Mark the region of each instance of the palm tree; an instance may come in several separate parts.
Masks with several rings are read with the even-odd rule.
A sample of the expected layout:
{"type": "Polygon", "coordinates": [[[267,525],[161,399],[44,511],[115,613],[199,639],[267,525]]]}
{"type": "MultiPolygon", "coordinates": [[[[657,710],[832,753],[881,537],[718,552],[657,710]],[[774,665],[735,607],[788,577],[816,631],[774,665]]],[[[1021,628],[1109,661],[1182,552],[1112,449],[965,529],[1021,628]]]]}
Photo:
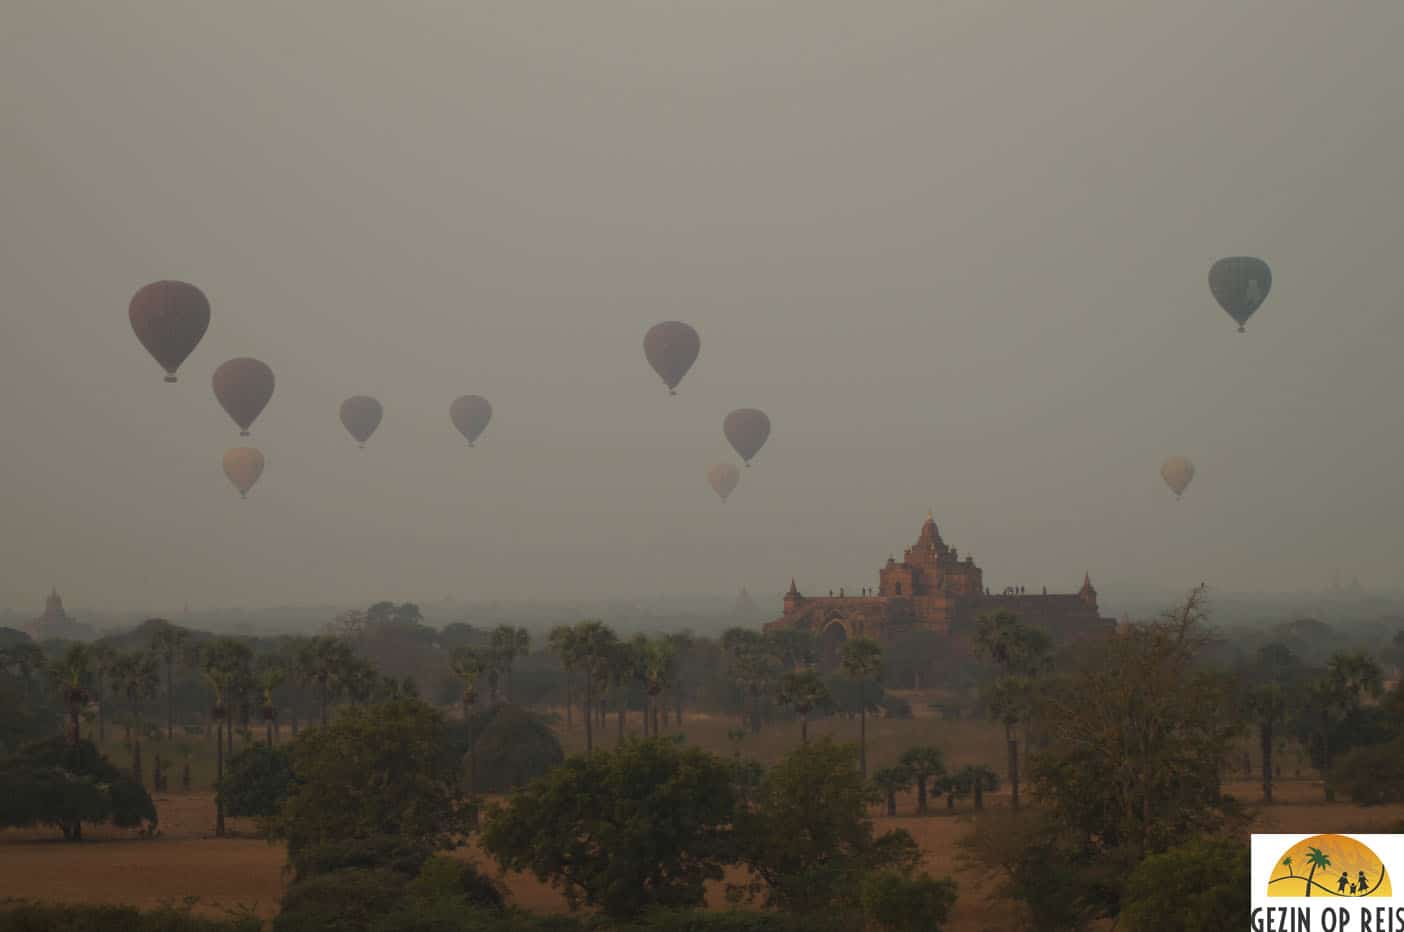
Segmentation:
{"type": "Polygon", "coordinates": [[[262,717],[265,723],[267,746],[271,748],[275,743],[277,711],[273,701],[273,692],[287,680],[288,670],[282,659],[274,655],[266,654],[258,657],[256,663],[256,678],[262,690],[262,717]]]}
{"type": "Polygon", "coordinates": [[[585,705],[586,741],[586,754],[591,754],[593,747],[593,714],[596,709],[596,688],[608,681],[611,663],[618,640],[614,632],[601,621],[592,619],[578,622],[572,648],[575,664],[584,672],[586,693],[585,705]]]}
{"type": "Polygon", "coordinates": [[[186,660],[189,632],[184,628],[162,621],[162,625],[153,632],[150,649],[165,662],[166,676],[167,722],[168,739],[173,737],[174,708],[173,703],[174,671],[175,663],[186,660]]]}
{"type": "Polygon", "coordinates": [[[673,643],[665,639],[643,641],[641,658],[646,695],[645,718],[645,734],[649,731],[650,720],[653,735],[657,737],[660,732],[660,708],[662,704],[661,695],[671,684],[676,674],[677,656],[673,643]]]}
{"type": "Polygon", "coordinates": [[[1019,809],[1019,759],[1016,727],[1028,718],[1034,690],[1033,679],[1049,666],[1052,644],[1044,632],[1024,626],[1014,615],[1002,611],[980,618],[974,645],[976,654],[994,663],[998,671],[988,702],[992,714],[1003,722],[1005,726],[1012,808],[1019,809]]]}
{"type": "Polygon", "coordinates": [[[576,635],[575,629],[568,625],[557,625],[551,629],[548,638],[548,648],[559,656],[565,674],[566,684],[566,696],[567,730],[573,729],[573,683],[575,668],[574,639],[576,635]]]}
{"type": "Polygon", "coordinates": [[[91,659],[88,647],[83,644],[72,644],[61,658],[48,668],[49,675],[58,684],[69,719],[69,739],[75,747],[80,739],[80,714],[90,698],[87,685],[91,677],[91,659]]]}
{"type": "Polygon", "coordinates": [[[134,779],[139,779],[141,728],[139,718],[140,704],[155,695],[159,685],[159,674],[156,655],[145,652],[135,652],[119,656],[113,664],[111,671],[116,692],[127,701],[126,739],[131,747],[134,779]],[[137,734],[133,739],[133,726],[136,726],[137,734]]]}
{"type": "Polygon", "coordinates": [[[881,678],[883,669],[882,648],[876,641],[868,638],[858,638],[844,643],[840,657],[841,667],[845,675],[858,682],[860,703],[860,766],[863,777],[867,777],[866,740],[866,720],[868,708],[866,685],[868,681],[875,681],[881,678]]]}
{"type": "Polygon", "coordinates": [[[1263,801],[1270,804],[1273,800],[1273,756],[1275,745],[1275,727],[1286,716],[1286,700],[1282,689],[1275,683],[1267,683],[1252,690],[1245,698],[1245,708],[1251,718],[1257,724],[1262,760],[1262,787],[1263,801]]]}
{"type": "MultiPolygon", "coordinates": [[[[672,679],[668,686],[668,694],[671,699],[672,710],[679,728],[683,724],[683,693],[681,679],[682,667],[694,643],[694,637],[690,630],[665,634],[664,639],[669,645],[675,659],[672,679]]],[[[667,726],[668,704],[664,703],[664,724],[667,726]]]]}
{"type": "MultiPolygon", "coordinates": [[[[453,653],[451,663],[452,672],[464,684],[461,696],[465,726],[469,739],[469,775],[468,793],[471,798],[476,792],[476,737],[472,732],[472,710],[477,700],[476,684],[484,669],[484,659],[479,652],[467,647],[459,647],[453,653]]],[[[475,806],[473,820],[477,819],[477,808],[475,806]]]]}
{"type": "Polygon", "coordinates": [[[992,791],[998,787],[998,777],[992,769],[984,765],[969,765],[955,775],[955,780],[961,790],[970,792],[973,797],[973,805],[976,810],[983,810],[983,795],[985,791],[992,791]]]}
{"type": "Polygon", "coordinates": [[[203,667],[203,674],[213,689],[215,701],[212,710],[212,717],[216,725],[217,770],[216,775],[216,837],[224,837],[225,831],[224,806],[220,786],[222,782],[224,755],[224,733],[227,710],[225,702],[225,690],[231,675],[212,658],[207,654],[203,667]]]}
{"type": "Polygon", "coordinates": [[[1283,866],[1287,867],[1290,877],[1294,877],[1293,866],[1293,861],[1292,857],[1288,856],[1281,862],[1283,866]]]}
{"type": "Polygon", "coordinates": [[[500,660],[502,669],[505,674],[505,690],[507,703],[513,702],[512,681],[512,674],[515,658],[529,654],[531,640],[530,633],[524,628],[519,628],[508,625],[500,625],[492,632],[492,649],[500,660]]]}
{"type": "Polygon", "coordinates": [[[298,652],[295,671],[298,677],[316,688],[318,694],[321,724],[326,725],[328,721],[328,704],[331,697],[342,690],[353,677],[354,658],[349,645],[339,639],[327,636],[318,636],[305,643],[298,652]]]}
{"type": "Polygon", "coordinates": [[[896,816],[896,794],[911,787],[913,778],[910,770],[906,766],[899,765],[892,767],[880,769],[873,774],[872,781],[876,788],[884,794],[888,816],[896,816]]]}
{"type": "Polygon", "coordinates": [[[910,772],[918,792],[917,808],[918,814],[927,814],[927,783],[931,778],[943,776],[945,772],[944,758],[940,749],[932,746],[919,746],[907,750],[900,758],[900,764],[910,772]]]}
{"type": "Polygon", "coordinates": [[[1329,867],[1331,863],[1329,856],[1323,853],[1319,848],[1309,846],[1307,860],[1311,867],[1306,879],[1306,896],[1312,896],[1312,879],[1317,869],[1329,867]]]}
{"type": "Polygon", "coordinates": [[[779,696],[781,703],[792,707],[801,718],[801,728],[802,744],[807,746],[807,727],[810,712],[819,707],[826,706],[831,703],[830,693],[822,678],[812,670],[785,673],[782,678],[779,696]]]}
{"type": "Polygon", "coordinates": [[[94,697],[97,702],[97,724],[99,745],[105,743],[105,683],[107,675],[112,672],[118,661],[118,653],[111,645],[100,643],[93,645],[90,651],[94,681],[94,697]]]}
{"type": "Polygon", "coordinates": [[[12,645],[3,651],[0,666],[11,669],[24,681],[25,687],[24,697],[26,705],[30,704],[32,679],[35,674],[49,669],[45,656],[41,648],[30,640],[12,645]]]}

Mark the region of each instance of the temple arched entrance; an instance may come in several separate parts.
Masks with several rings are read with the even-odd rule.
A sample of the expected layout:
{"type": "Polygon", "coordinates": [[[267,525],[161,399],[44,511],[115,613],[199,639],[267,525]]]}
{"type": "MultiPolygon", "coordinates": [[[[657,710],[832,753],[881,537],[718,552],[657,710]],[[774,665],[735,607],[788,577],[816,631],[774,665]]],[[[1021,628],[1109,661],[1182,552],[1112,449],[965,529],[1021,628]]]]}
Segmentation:
{"type": "Polygon", "coordinates": [[[821,669],[828,670],[836,669],[839,665],[843,646],[848,639],[848,634],[843,624],[836,620],[828,623],[821,633],[819,641],[821,669]]]}

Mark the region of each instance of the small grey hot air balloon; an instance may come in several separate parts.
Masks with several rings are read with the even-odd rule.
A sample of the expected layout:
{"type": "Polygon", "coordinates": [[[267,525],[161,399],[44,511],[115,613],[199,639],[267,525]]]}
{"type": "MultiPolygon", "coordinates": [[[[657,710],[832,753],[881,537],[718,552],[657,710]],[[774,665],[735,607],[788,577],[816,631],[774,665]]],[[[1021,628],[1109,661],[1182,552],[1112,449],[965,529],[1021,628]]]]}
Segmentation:
{"type": "Polygon", "coordinates": [[[1165,460],[1161,468],[1161,475],[1178,500],[1194,477],[1195,473],[1195,467],[1187,458],[1180,456],[1171,456],[1165,460]]]}
{"type": "Polygon", "coordinates": [[[759,451],[765,443],[770,433],[771,425],[768,416],[759,409],[736,409],[726,416],[723,427],[726,438],[749,467],[750,461],[759,451]]]}
{"type": "Polygon", "coordinates": [[[264,362],[251,358],[244,357],[228,360],[213,373],[212,382],[215,396],[223,408],[241,429],[241,436],[248,436],[249,428],[265,407],[273,394],[275,382],[273,371],[264,362]]]}
{"type": "Polygon", "coordinates": [[[240,493],[241,497],[246,497],[247,493],[259,479],[264,468],[265,462],[263,454],[255,448],[240,447],[227,450],[223,458],[223,469],[229,480],[240,493]]]}
{"type": "Polygon", "coordinates": [[[201,340],[209,325],[211,313],[207,297],[195,286],[181,281],[159,281],[144,286],[135,293],[129,304],[129,320],[138,339],[149,353],[166,372],[165,382],[177,382],[176,371],[201,340]]]}
{"type": "Polygon", "coordinates": [[[700,338],[696,330],[686,323],[671,321],[657,324],[648,330],[644,339],[644,351],[648,362],[662,379],[671,394],[676,394],[675,389],[697,359],[700,349],[700,338]]]}
{"type": "Polygon", "coordinates": [[[1209,284],[1213,295],[1220,305],[1239,325],[1238,332],[1244,332],[1244,325],[1266,299],[1271,288],[1272,278],[1269,266],[1262,259],[1251,257],[1231,257],[1221,259],[1214,263],[1209,273],[1209,284]]]}
{"type": "Polygon", "coordinates": [[[492,416],[492,408],[487,399],[477,395],[466,395],[453,400],[450,409],[450,416],[455,426],[466,439],[471,447],[486,428],[492,416]]]}
{"type": "Polygon", "coordinates": [[[710,485],[724,503],[740,482],[740,471],[734,464],[727,464],[716,464],[709,467],[707,471],[707,478],[710,485]]]}
{"type": "Polygon", "coordinates": [[[345,399],[340,406],[340,419],[347,430],[362,448],[381,422],[384,411],[379,401],[373,397],[357,395],[345,399]]]}

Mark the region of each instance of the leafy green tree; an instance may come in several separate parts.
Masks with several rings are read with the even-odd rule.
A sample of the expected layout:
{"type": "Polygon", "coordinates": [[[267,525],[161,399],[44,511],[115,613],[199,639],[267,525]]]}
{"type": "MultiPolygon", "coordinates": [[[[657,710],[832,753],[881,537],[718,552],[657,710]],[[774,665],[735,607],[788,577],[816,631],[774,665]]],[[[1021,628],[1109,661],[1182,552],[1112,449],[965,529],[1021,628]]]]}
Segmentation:
{"type": "Polygon", "coordinates": [[[960,795],[971,795],[975,810],[983,810],[983,793],[997,790],[999,782],[997,774],[989,767],[984,765],[968,765],[953,775],[952,780],[960,795]]]}
{"type": "Polygon", "coordinates": [[[1356,804],[1367,806],[1404,802],[1404,735],[1385,743],[1355,748],[1344,754],[1334,762],[1331,777],[1333,785],[1344,790],[1356,804]]]}
{"type": "Polygon", "coordinates": [[[1377,664],[1369,657],[1360,653],[1337,653],[1330,658],[1326,671],[1307,686],[1303,694],[1306,715],[1314,727],[1315,733],[1312,737],[1314,762],[1322,774],[1324,796],[1327,801],[1334,801],[1335,789],[1331,779],[1335,754],[1342,750],[1333,739],[1333,733],[1341,722],[1357,714],[1366,697],[1376,698],[1382,693],[1382,674],[1377,664]]]}
{"type": "Polygon", "coordinates": [[[1197,839],[1147,858],[1135,867],[1128,879],[1123,899],[1122,916],[1131,932],[1199,932],[1203,930],[1236,928],[1251,909],[1250,861],[1248,847],[1240,841],[1224,839],[1197,839]]]}
{"type": "Polygon", "coordinates": [[[868,707],[866,687],[869,682],[880,681],[883,671],[882,648],[876,641],[868,638],[857,638],[845,642],[840,652],[840,663],[844,674],[858,683],[860,694],[859,698],[860,712],[860,770],[866,778],[868,772],[867,759],[867,736],[866,723],[868,707]]]}
{"type": "Polygon", "coordinates": [[[861,894],[864,915],[879,930],[886,932],[941,932],[957,899],[957,886],[950,878],[934,879],[925,874],[915,877],[896,871],[880,871],[869,874],[863,879],[861,894]]]}
{"type": "Polygon", "coordinates": [[[986,696],[990,711],[1005,727],[1012,809],[1020,806],[1020,778],[1017,727],[1029,718],[1033,701],[1034,679],[1050,667],[1051,643],[1045,632],[1025,626],[1012,614],[1002,611],[979,619],[979,625],[974,644],[976,654],[992,662],[999,672],[986,696]]]}
{"type": "Polygon", "coordinates": [[[931,746],[920,746],[909,749],[901,755],[899,763],[906,768],[917,788],[917,812],[921,815],[927,814],[928,784],[930,780],[944,776],[945,772],[944,756],[939,748],[931,746]]]}
{"type": "Polygon", "coordinates": [[[224,801],[227,814],[238,817],[272,818],[291,792],[294,782],[290,752],[286,746],[280,747],[252,745],[232,758],[219,786],[219,792],[224,801]]]}
{"type": "Polygon", "coordinates": [[[11,644],[0,651],[0,668],[10,671],[24,682],[24,701],[28,704],[32,697],[31,683],[35,675],[50,670],[42,649],[26,636],[25,640],[11,644]]]}
{"type": "Polygon", "coordinates": [[[800,717],[802,744],[808,744],[808,724],[810,712],[827,707],[830,703],[830,694],[822,678],[812,670],[785,673],[780,683],[779,698],[782,704],[792,707],[800,717]]]}
{"type": "Polygon", "coordinates": [[[880,769],[874,773],[872,780],[873,784],[883,795],[886,801],[886,809],[888,816],[896,816],[896,794],[906,790],[911,787],[913,780],[911,771],[905,766],[900,765],[892,767],[880,769]]]}
{"type": "Polygon", "coordinates": [[[309,731],[290,745],[295,785],[272,827],[274,835],[285,839],[295,869],[302,854],[320,844],[364,840],[390,836],[427,852],[446,846],[454,836],[469,829],[472,808],[460,789],[460,760],[447,738],[447,726],[441,714],[419,700],[404,699],[380,705],[350,708],[326,726],[309,731]]]}
{"type": "Polygon", "coordinates": [[[571,758],[513,795],[505,807],[491,811],[484,826],[483,845],[504,870],[528,870],[561,889],[572,907],[583,902],[616,919],[634,917],[649,907],[691,907],[703,903],[706,881],[722,878],[722,865],[732,858],[731,825],[736,816],[730,764],[715,755],[660,739],[627,741],[614,751],[571,758]]]}
{"type": "Polygon", "coordinates": [[[164,663],[166,675],[167,723],[167,738],[174,738],[174,677],[176,664],[184,661],[188,656],[189,631],[162,619],[152,619],[161,623],[151,634],[150,649],[164,663]]]}
{"type": "Polygon", "coordinates": [[[88,741],[54,738],[30,745],[17,754],[0,761],[0,827],[28,827],[41,824],[58,827],[67,841],[81,841],[83,824],[111,823],[123,828],[157,823],[157,812],[145,789],[122,773],[88,741]]]}
{"type": "Polygon", "coordinates": [[[912,868],[921,854],[908,833],[900,830],[875,838],[867,807],[878,799],[858,769],[855,748],[825,739],[798,748],[765,774],[753,805],[738,812],[735,820],[739,856],[765,886],[769,905],[809,915],[832,908],[855,907],[862,875],[871,870],[912,868]]]}

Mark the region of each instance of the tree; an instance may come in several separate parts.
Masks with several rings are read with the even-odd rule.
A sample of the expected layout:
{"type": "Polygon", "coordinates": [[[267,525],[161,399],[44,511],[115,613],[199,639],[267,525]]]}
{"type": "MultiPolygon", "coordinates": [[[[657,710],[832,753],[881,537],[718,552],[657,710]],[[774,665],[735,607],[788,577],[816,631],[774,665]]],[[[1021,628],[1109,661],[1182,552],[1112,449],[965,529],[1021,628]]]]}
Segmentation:
{"type": "Polygon", "coordinates": [[[322,845],[395,838],[399,844],[428,853],[444,847],[470,827],[472,807],[461,791],[459,780],[461,762],[447,738],[447,726],[441,714],[419,700],[403,699],[379,705],[351,707],[326,726],[309,731],[290,745],[294,786],[271,827],[273,835],[287,841],[290,860],[300,876],[306,873],[306,860],[322,845]]]}
{"type": "Polygon", "coordinates": [[[223,798],[218,789],[223,780],[224,748],[224,730],[228,716],[225,700],[225,691],[230,679],[230,674],[216,659],[207,655],[203,660],[202,668],[203,674],[213,691],[214,701],[211,714],[215,723],[217,760],[216,779],[216,837],[223,837],[225,833],[225,815],[223,798]]]}
{"type": "Polygon", "coordinates": [[[855,749],[825,739],[800,747],[766,772],[753,805],[736,813],[737,844],[742,862],[758,876],[766,889],[769,905],[809,915],[828,909],[856,906],[861,877],[869,871],[888,868],[909,869],[918,862],[921,852],[908,833],[900,830],[875,838],[867,807],[877,799],[858,768],[855,749]]]}
{"type": "Polygon", "coordinates": [[[651,640],[643,640],[640,657],[647,701],[645,712],[646,734],[651,720],[652,733],[655,737],[659,735],[662,694],[672,686],[677,674],[678,657],[674,643],[666,638],[651,640]]]}
{"type": "Polygon", "coordinates": [[[983,765],[967,765],[950,778],[957,792],[963,795],[968,794],[972,796],[974,808],[978,810],[983,809],[983,794],[998,789],[998,775],[990,767],[983,765]]]}
{"type": "Polygon", "coordinates": [[[233,638],[219,638],[207,644],[203,649],[202,666],[207,673],[212,670],[218,671],[221,681],[219,690],[226,707],[224,735],[226,742],[226,756],[233,757],[233,718],[235,711],[241,709],[247,714],[248,695],[253,686],[252,651],[248,644],[233,638]]]}
{"type": "Polygon", "coordinates": [[[774,683],[781,666],[779,657],[775,653],[775,643],[748,629],[732,628],[723,633],[722,647],[731,658],[732,675],[743,693],[748,694],[751,700],[750,727],[753,734],[758,734],[761,726],[760,704],[762,698],[774,683]]]}
{"type": "Polygon", "coordinates": [[[90,651],[94,688],[93,693],[97,706],[98,745],[102,746],[106,742],[105,717],[107,697],[106,693],[107,679],[119,661],[119,654],[110,644],[98,643],[93,645],[90,651]]]}
{"type": "Polygon", "coordinates": [[[1321,726],[1319,735],[1318,762],[1323,778],[1324,795],[1327,801],[1334,801],[1334,788],[1331,777],[1334,755],[1338,749],[1332,739],[1332,731],[1335,724],[1358,712],[1365,697],[1377,698],[1382,692],[1382,674],[1377,664],[1363,653],[1337,653],[1330,658],[1325,676],[1310,688],[1310,703],[1315,706],[1321,726]]]}
{"type": "Polygon", "coordinates": [[[1008,758],[1008,774],[1011,792],[1011,807],[1016,809],[1020,806],[1019,785],[1019,757],[1016,727],[1027,720],[1032,703],[1033,679],[1048,668],[1052,643],[1044,632],[1024,626],[1013,614],[1002,611],[979,619],[979,626],[974,643],[976,654],[992,662],[999,671],[987,697],[991,713],[1004,724],[1008,758]]]}
{"type": "Polygon", "coordinates": [[[274,703],[274,692],[286,681],[289,672],[286,664],[281,657],[271,654],[266,654],[258,657],[255,662],[255,678],[262,692],[262,704],[261,713],[266,727],[266,742],[269,748],[274,747],[277,730],[277,709],[274,703]]]}
{"type": "Polygon", "coordinates": [[[566,726],[568,730],[573,728],[572,716],[573,698],[573,682],[575,669],[576,653],[575,645],[576,629],[569,625],[557,625],[551,629],[548,638],[548,649],[557,654],[560,659],[565,674],[566,688],[566,726]]]}
{"type": "Polygon", "coordinates": [[[950,878],[934,879],[924,873],[917,878],[895,870],[870,873],[863,881],[861,894],[864,915],[882,932],[938,932],[942,929],[957,898],[957,886],[950,878]]]}
{"type": "Polygon", "coordinates": [[[67,841],[81,841],[83,824],[111,823],[120,827],[135,827],[145,822],[154,825],[157,819],[155,807],[145,789],[122,773],[88,741],[53,738],[27,746],[18,754],[0,761],[0,827],[27,827],[42,824],[59,828],[67,841]]]}
{"type": "Polygon", "coordinates": [[[857,638],[844,643],[840,656],[841,667],[845,675],[858,682],[860,693],[860,768],[865,778],[868,771],[866,749],[866,721],[868,709],[866,686],[868,682],[880,680],[883,672],[882,649],[876,641],[868,638],[857,638]]]}
{"type": "Polygon", "coordinates": [[[1248,847],[1240,841],[1225,839],[1197,839],[1144,859],[1129,875],[1123,900],[1122,916],[1131,932],[1197,932],[1201,930],[1234,928],[1240,924],[1251,909],[1250,859],[1248,847]]]}
{"type": "Polygon", "coordinates": [[[525,656],[529,653],[531,641],[530,634],[526,629],[502,624],[492,632],[492,650],[499,660],[505,673],[505,684],[506,698],[509,703],[513,701],[512,682],[512,673],[516,657],[525,656]]]}
{"type": "Polygon", "coordinates": [[[802,744],[808,744],[808,722],[810,711],[827,706],[830,702],[829,692],[821,677],[811,670],[786,673],[782,678],[779,695],[780,703],[792,707],[801,719],[801,730],[802,744]]]}
{"type": "Polygon", "coordinates": [[[31,699],[31,686],[34,675],[50,669],[42,649],[27,638],[23,641],[12,644],[0,652],[0,667],[11,670],[24,681],[24,699],[27,705],[31,699]]]}
{"type": "Polygon", "coordinates": [[[218,791],[224,800],[228,816],[272,818],[291,792],[294,780],[291,764],[291,754],[287,746],[280,747],[252,745],[231,759],[226,772],[221,779],[218,791]]]}
{"type": "Polygon", "coordinates": [[[900,763],[910,774],[917,788],[917,812],[921,815],[927,814],[927,801],[928,781],[943,776],[945,772],[944,757],[940,749],[932,746],[919,746],[907,750],[900,758],[900,763]]]}
{"type": "Polygon", "coordinates": [[[140,758],[141,725],[139,712],[141,703],[155,695],[159,685],[159,674],[156,656],[146,652],[137,652],[118,656],[111,669],[115,689],[127,702],[126,738],[131,746],[133,762],[133,779],[141,783],[140,758]],[[136,726],[137,735],[133,739],[133,726],[136,726]]]}
{"type": "Polygon", "coordinates": [[[886,801],[886,809],[888,816],[896,816],[896,794],[910,788],[913,781],[912,772],[904,766],[899,765],[892,767],[880,769],[875,772],[872,779],[874,786],[883,794],[886,801]]]}
{"type": "Polygon", "coordinates": [[[331,698],[354,682],[357,670],[352,652],[348,644],[335,638],[320,635],[305,643],[298,652],[295,670],[299,678],[316,689],[319,703],[321,725],[328,724],[328,705],[331,698]]]}
{"type": "Polygon", "coordinates": [[[1305,880],[1305,896],[1310,897],[1312,892],[1314,874],[1318,868],[1326,868],[1331,866],[1331,859],[1317,847],[1309,847],[1307,858],[1310,869],[1305,880]]]}
{"type": "Polygon", "coordinates": [[[69,646],[59,660],[48,667],[48,673],[58,687],[69,718],[69,741],[76,746],[80,739],[79,725],[81,712],[90,700],[88,684],[91,680],[91,659],[89,648],[82,644],[74,644],[69,646]]]}
{"type": "Polygon", "coordinates": [[[1404,802],[1404,735],[1385,743],[1355,748],[1342,755],[1334,762],[1331,778],[1332,786],[1344,789],[1355,803],[1365,806],[1404,802]]]}
{"type": "Polygon", "coordinates": [[[176,663],[185,661],[190,632],[183,628],[161,619],[152,619],[151,622],[160,622],[160,626],[152,632],[150,649],[165,664],[166,678],[167,722],[168,739],[173,737],[174,715],[174,672],[176,663]]]}
{"type": "Polygon", "coordinates": [[[504,704],[486,708],[463,723],[449,722],[449,739],[456,753],[467,751],[472,759],[470,793],[507,793],[542,775],[565,760],[561,745],[547,720],[519,705],[504,704]]]}
{"type": "Polygon", "coordinates": [[[1244,697],[1244,710],[1257,727],[1262,765],[1262,801],[1270,804],[1273,800],[1273,759],[1276,726],[1285,718],[1287,711],[1286,695],[1277,683],[1265,683],[1250,689],[1244,697]]]}
{"type": "Polygon", "coordinates": [[[615,919],[632,918],[651,906],[682,907],[701,905],[707,881],[722,878],[722,865],[731,859],[731,824],[736,815],[730,764],[707,752],[655,739],[627,741],[614,751],[569,759],[512,796],[505,807],[490,812],[483,833],[483,845],[504,870],[528,870],[561,889],[572,907],[582,902],[615,919]]]}
{"type": "Polygon", "coordinates": [[[593,716],[596,706],[596,692],[599,687],[608,682],[618,640],[614,632],[600,620],[587,620],[577,623],[570,645],[573,665],[585,674],[585,696],[586,754],[590,754],[593,749],[593,716]]]}

